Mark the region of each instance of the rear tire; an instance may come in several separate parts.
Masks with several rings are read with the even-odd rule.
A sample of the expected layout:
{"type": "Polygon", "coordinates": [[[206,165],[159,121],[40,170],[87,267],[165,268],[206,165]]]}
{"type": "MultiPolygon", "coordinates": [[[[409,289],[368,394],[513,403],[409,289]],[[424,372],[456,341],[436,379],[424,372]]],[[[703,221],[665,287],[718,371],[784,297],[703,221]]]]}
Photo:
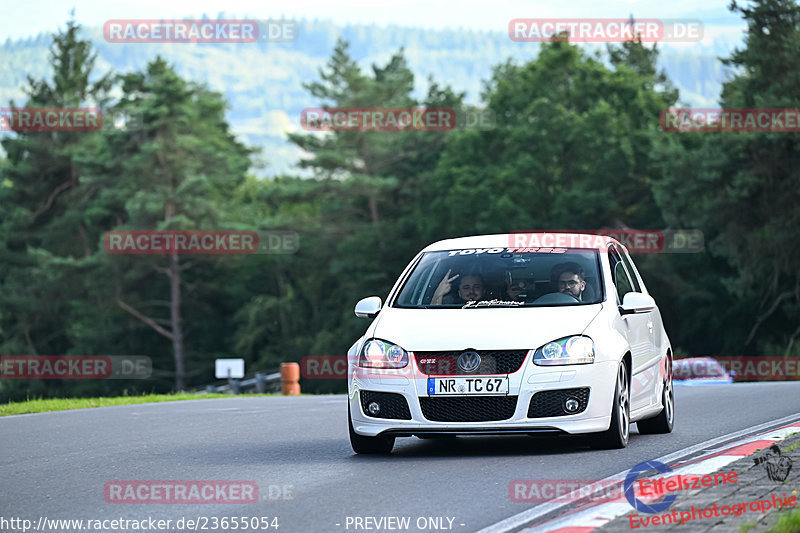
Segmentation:
{"type": "Polygon", "coordinates": [[[356,454],[387,454],[391,452],[395,442],[395,436],[382,436],[370,437],[357,434],[354,430],[351,417],[350,408],[348,404],[348,421],[350,442],[353,450],[356,454]]]}
{"type": "Polygon", "coordinates": [[[592,447],[596,449],[620,449],[626,447],[629,439],[630,427],[630,394],[628,384],[628,374],[624,361],[619,364],[612,406],[610,426],[608,430],[590,436],[590,442],[592,447]]]}
{"type": "Polygon", "coordinates": [[[671,373],[664,385],[662,396],[662,401],[663,409],[658,415],[652,418],[641,420],[636,423],[640,434],[664,434],[672,432],[674,425],[674,392],[671,373]]]}

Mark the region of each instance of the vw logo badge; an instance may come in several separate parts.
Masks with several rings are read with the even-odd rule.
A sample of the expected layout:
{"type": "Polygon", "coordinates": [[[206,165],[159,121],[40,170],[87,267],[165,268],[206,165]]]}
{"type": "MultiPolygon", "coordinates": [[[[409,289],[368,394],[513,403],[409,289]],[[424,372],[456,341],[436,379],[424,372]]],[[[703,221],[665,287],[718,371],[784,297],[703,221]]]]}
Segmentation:
{"type": "Polygon", "coordinates": [[[478,353],[474,351],[465,351],[457,358],[457,365],[464,373],[471,373],[476,371],[479,367],[481,363],[481,359],[478,353]]]}

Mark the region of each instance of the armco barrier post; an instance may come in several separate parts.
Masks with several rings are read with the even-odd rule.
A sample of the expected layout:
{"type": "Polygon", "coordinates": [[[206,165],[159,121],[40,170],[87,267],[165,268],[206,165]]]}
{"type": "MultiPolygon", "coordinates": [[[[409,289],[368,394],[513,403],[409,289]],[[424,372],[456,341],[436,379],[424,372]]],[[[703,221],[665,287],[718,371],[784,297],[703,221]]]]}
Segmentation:
{"type": "Polygon", "coordinates": [[[265,376],[261,373],[255,373],[255,383],[257,392],[263,394],[266,390],[266,383],[265,376]]]}
{"type": "Polygon", "coordinates": [[[300,374],[300,367],[298,363],[281,363],[280,369],[281,377],[282,395],[300,395],[300,390],[299,380],[300,374]]]}

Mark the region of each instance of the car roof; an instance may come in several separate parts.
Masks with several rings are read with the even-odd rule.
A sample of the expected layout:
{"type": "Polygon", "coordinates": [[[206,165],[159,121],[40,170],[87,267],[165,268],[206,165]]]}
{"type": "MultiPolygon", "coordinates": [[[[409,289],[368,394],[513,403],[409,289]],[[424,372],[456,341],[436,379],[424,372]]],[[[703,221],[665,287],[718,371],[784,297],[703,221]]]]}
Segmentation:
{"type": "Polygon", "coordinates": [[[427,246],[421,251],[426,252],[460,249],[507,247],[539,247],[546,246],[557,247],[597,249],[605,252],[608,245],[612,243],[627,251],[625,247],[612,237],[603,235],[580,233],[528,232],[516,232],[514,233],[470,236],[438,241],[427,246]],[[559,246],[559,243],[575,244],[577,246],[559,246]]]}

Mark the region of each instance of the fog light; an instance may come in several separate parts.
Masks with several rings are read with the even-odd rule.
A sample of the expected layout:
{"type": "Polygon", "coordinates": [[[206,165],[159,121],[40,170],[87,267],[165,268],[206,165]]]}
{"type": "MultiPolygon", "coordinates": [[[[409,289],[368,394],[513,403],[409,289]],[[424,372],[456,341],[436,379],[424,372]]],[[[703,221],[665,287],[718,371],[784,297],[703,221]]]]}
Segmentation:
{"type": "Polygon", "coordinates": [[[570,397],[565,400],[564,405],[564,409],[569,413],[573,413],[579,410],[580,404],[578,400],[573,397],[570,397]]]}
{"type": "Polygon", "coordinates": [[[378,403],[373,401],[373,402],[369,403],[367,407],[368,412],[373,416],[377,415],[380,411],[380,407],[378,403]]]}

